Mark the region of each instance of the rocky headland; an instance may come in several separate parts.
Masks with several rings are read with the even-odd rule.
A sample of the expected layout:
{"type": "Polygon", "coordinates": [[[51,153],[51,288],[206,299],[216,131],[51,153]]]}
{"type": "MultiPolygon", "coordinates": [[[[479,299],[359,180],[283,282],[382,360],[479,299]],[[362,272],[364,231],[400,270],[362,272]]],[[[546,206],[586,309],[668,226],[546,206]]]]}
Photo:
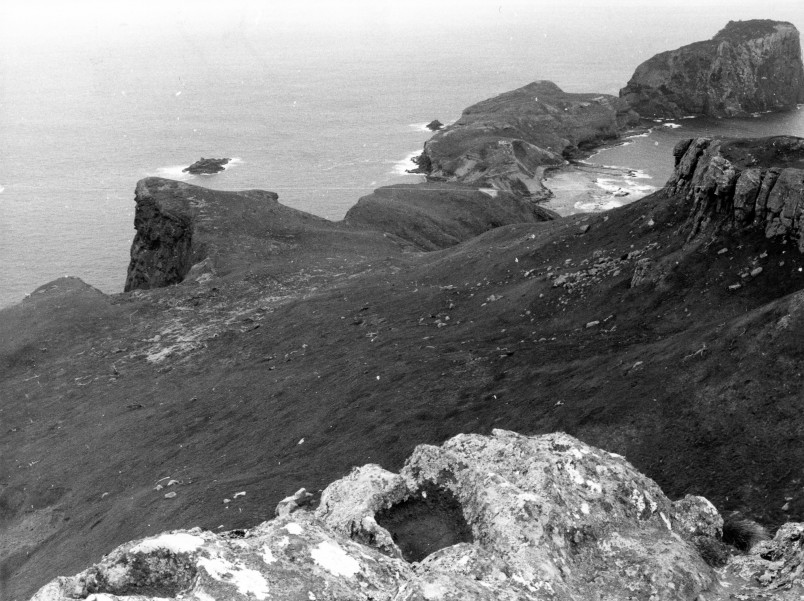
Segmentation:
{"type": "Polygon", "coordinates": [[[214,174],[225,170],[225,166],[232,160],[228,158],[222,158],[218,159],[214,158],[203,158],[203,157],[186,168],[182,169],[182,171],[195,175],[202,174],[214,174]]]}
{"type": "Polygon", "coordinates": [[[804,68],[798,30],[791,23],[766,20],[730,21],[712,40],[694,43],[675,50],[661,53],[638,66],[627,86],[620,91],[620,96],[644,118],[677,118],[690,115],[707,115],[717,117],[743,116],[754,113],[795,109],[797,103],[804,103],[804,68]]]}
{"type": "Polygon", "coordinates": [[[417,158],[418,170],[431,180],[462,183],[508,191],[536,200],[548,197],[549,192],[542,183],[545,168],[561,165],[581,152],[616,138],[629,127],[638,123],[639,118],[624,101],[610,95],[566,93],[550,81],[537,81],[518,89],[478,103],[467,108],[456,122],[442,129],[426,142],[422,154],[417,158]]]}

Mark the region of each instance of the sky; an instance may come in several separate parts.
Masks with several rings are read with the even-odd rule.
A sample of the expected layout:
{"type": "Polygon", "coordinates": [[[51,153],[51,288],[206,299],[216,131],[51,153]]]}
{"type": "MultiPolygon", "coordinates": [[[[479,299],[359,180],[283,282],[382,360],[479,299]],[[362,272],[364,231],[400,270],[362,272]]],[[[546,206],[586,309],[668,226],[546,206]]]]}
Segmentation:
{"type": "Polygon", "coordinates": [[[171,29],[179,26],[199,31],[232,28],[273,30],[278,32],[301,31],[308,33],[350,34],[380,30],[397,31],[414,28],[438,30],[459,28],[466,25],[514,25],[525,20],[535,20],[556,10],[582,18],[586,7],[609,8],[613,11],[650,11],[658,6],[671,6],[681,12],[705,6],[723,6],[726,21],[730,12],[754,7],[770,16],[785,13],[786,9],[797,5],[802,0],[731,0],[672,0],[672,4],[661,4],[655,0],[564,0],[559,2],[543,0],[408,0],[394,2],[383,0],[191,0],[106,0],[102,2],[91,0],[4,0],[0,9],[0,30],[4,43],[22,46],[43,43],[113,39],[128,32],[170,35],[171,29]]]}

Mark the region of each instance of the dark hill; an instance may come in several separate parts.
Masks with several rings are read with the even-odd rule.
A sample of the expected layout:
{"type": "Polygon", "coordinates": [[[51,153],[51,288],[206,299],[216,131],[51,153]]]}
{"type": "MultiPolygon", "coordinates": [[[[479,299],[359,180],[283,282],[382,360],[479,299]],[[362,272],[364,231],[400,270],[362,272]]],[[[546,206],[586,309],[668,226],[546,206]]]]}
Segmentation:
{"type": "MultiPolygon", "coordinates": [[[[316,491],[357,465],[373,462],[395,471],[417,443],[438,443],[457,433],[505,428],[527,433],[565,431],[591,444],[623,455],[673,497],[701,493],[723,510],[736,509],[769,525],[804,519],[802,422],[804,260],[797,246],[798,227],[772,231],[734,218],[736,183],[745,167],[713,151],[722,144],[698,141],[678,150],[678,170],[667,190],[608,213],[502,226],[440,251],[416,252],[396,235],[325,221],[284,207],[266,192],[225,193],[158,179],[138,184],[189,210],[194,266],[179,285],[106,296],[75,280],[61,279],[44,286],[19,305],[0,311],[0,458],[1,598],[21,600],[54,576],[78,572],[121,542],[179,527],[244,528],[269,518],[277,501],[303,486],[316,491]]],[[[744,143],[771,156],[764,141],[744,143]]]]}

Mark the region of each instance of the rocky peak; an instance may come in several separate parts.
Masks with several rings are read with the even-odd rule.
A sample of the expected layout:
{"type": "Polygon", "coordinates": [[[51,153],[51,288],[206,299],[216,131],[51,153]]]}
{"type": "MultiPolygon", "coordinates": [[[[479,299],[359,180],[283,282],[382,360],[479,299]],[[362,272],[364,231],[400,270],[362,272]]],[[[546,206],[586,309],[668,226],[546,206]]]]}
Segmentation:
{"type": "Polygon", "coordinates": [[[730,21],[712,40],[693,43],[675,50],[661,53],[638,66],[627,86],[620,91],[620,96],[644,117],[676,118],[687,115],[707,115],[719,117],[733,117],[757,112],[787,110],[804,101],[804,74],[798,30],[791,23],[766,20],[730,21]]]}

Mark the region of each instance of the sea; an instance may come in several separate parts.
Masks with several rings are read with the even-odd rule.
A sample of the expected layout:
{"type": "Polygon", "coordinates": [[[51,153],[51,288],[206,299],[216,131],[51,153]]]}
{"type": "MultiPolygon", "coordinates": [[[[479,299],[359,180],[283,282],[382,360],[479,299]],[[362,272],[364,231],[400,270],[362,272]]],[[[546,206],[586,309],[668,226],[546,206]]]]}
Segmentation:
{"type": "MultiPolygon", "coordinates": [[[[794,1],[659,2],[640,0],[494,1],[325,2],[314,0],[263,2],[143,2],[52,2],[6,3],[0,14],[0,308],[16,303],[40,285],[64,275],[76,276],[107,293],[122,292],[133,234],[135,182],[146,176],[162,176],[222,190],[265,189],[277,192],[283,204],[338,221],[358,199],[380,186],[422,181],[405,171],[431,134],[424,125],[434,119],[452,123],[468,105],[539,79],[550,79],[567,91],[618,94],[638,64],[657,53],[711,37],[730,20],[767,18],[790,21],[804,28],[804,2],[794,1]],[[227,170],[215,175],[190,176],[181,170],[201,157],[232,157],[227,170]]],[[[578,206],[576,210],[601,210],[627,202],[663,185],[672,170],[671,148],[682,138],[703,135],[804,135],[804,110],[732,120],[685,119],[654,123],[649,132],[589,157],[594,164],[629,168],[633,177],[595,180],[601,190],[630,192],[596,206],[578,206]]]]}

